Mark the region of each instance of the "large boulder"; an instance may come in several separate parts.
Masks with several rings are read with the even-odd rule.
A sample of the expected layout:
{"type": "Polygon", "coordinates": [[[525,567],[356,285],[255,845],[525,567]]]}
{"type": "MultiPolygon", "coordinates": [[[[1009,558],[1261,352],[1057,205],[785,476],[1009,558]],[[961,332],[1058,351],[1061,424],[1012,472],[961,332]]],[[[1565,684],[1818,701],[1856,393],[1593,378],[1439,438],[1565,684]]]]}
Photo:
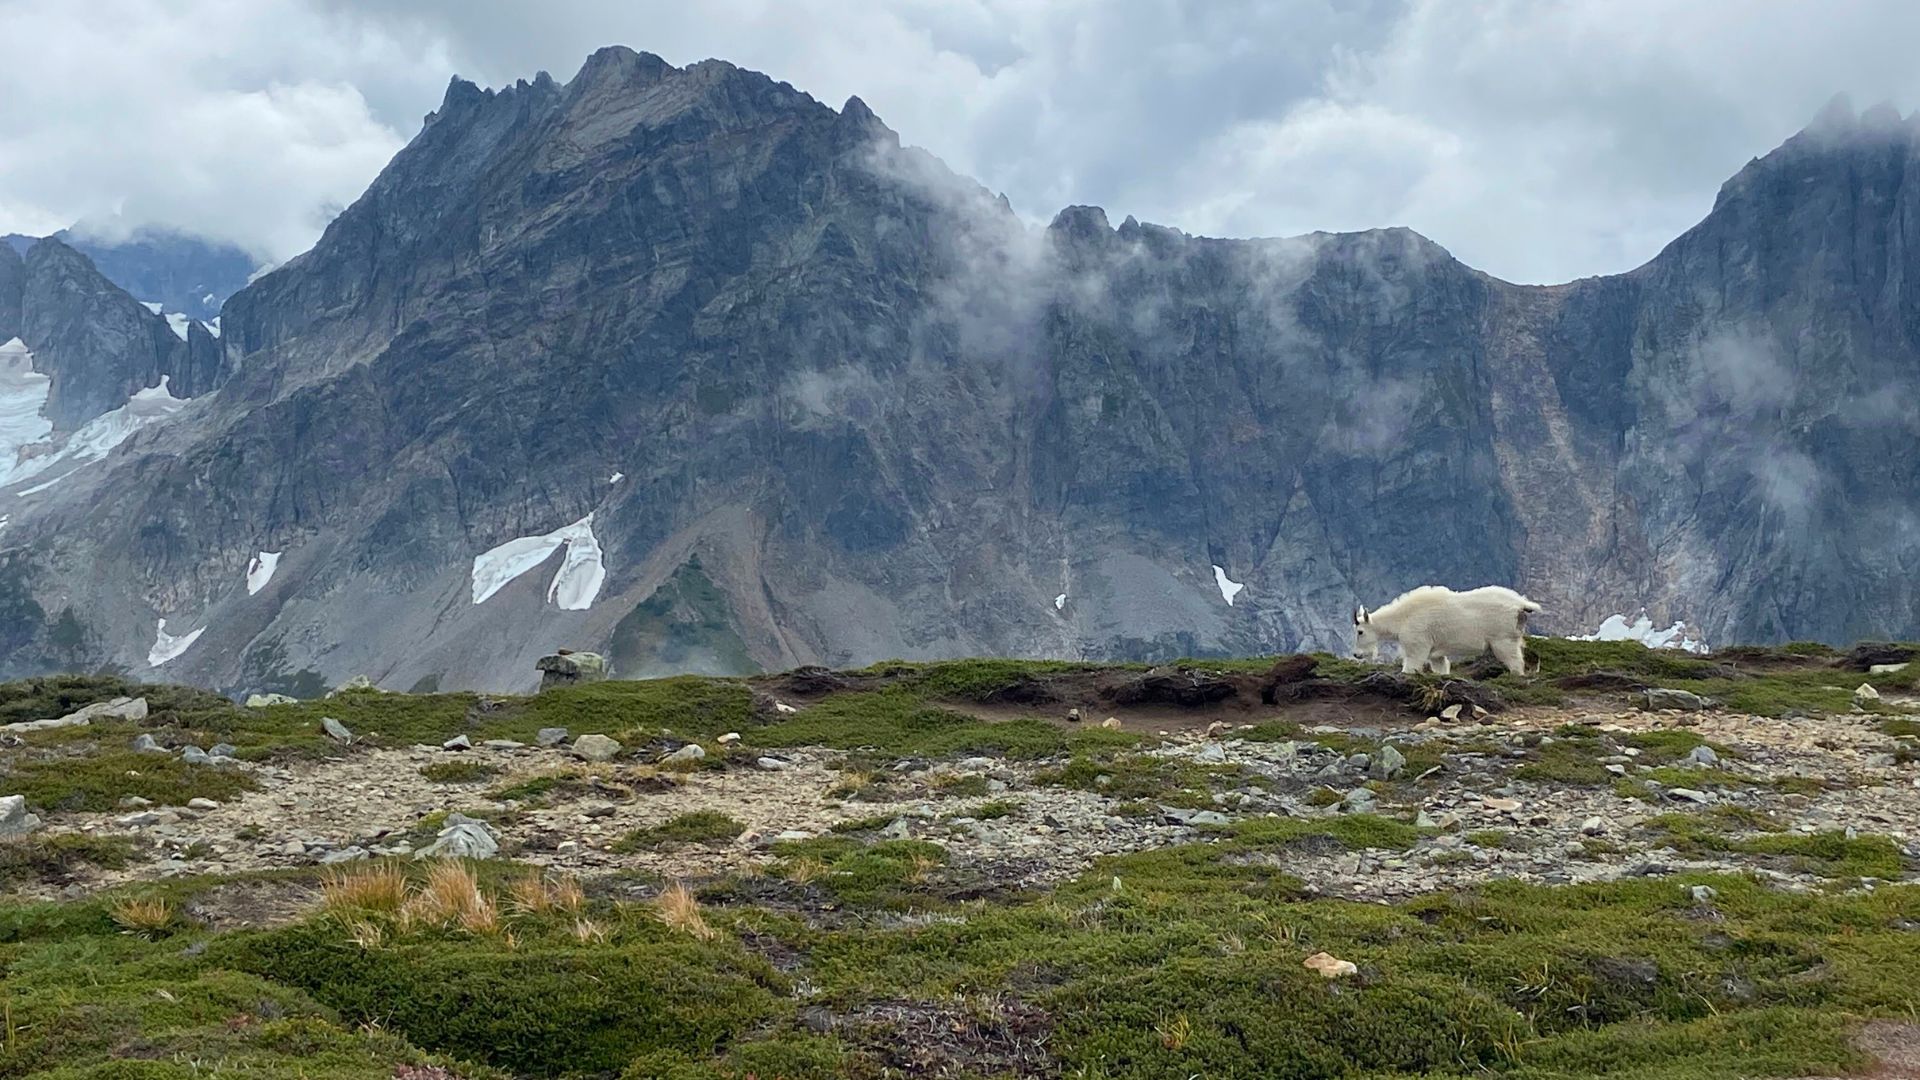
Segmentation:
{"type": "Polygon", "coordinates": [[[21,722],[0,726],[0,732],[24,732],[66,727],[90,725],[94,719],[114,718],[138,721],[148,716],[148,701],[143,697],[138,698],[120,697],[108,701],[91,704],[62,717],[21,722]]]}
{"type": "Polygon", "coordinates": [[[561,651],[540,658],[535,665],[542,674],[541,689],[601,681],[608,677],[608,667],[604,658],[598,653],[561,651]]]}
{"type": "Polygon", "coordinates": [[[25,797],[21,795],[0,796],[0,837],[23,835],[37,829],[42,822],[38,817],[28,812],[25,797]]]}

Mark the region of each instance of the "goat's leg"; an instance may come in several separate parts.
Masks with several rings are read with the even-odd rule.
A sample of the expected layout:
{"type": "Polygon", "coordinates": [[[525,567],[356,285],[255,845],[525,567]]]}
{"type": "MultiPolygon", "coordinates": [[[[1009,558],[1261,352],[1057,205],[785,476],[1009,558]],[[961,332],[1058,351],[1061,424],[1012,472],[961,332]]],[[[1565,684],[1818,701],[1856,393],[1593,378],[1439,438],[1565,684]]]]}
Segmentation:
{"type": "Polygon", "coordinates": [[[1431,647],[1414,647],[1402,642],[1402,674],[1418,674],[1428,662],[1431,652],[1431,647]]]}
{"type": "Polygon", "coordinates": [[[1524,677],[1526,674],[1523,642],[1519,639],[1510,640],[1494,643],[1493,650],[1496,658],[1507,670],[1515,675],[1524,677]]]}
{"type": "Polygon", "coordinates": [[[1444,654],[1436,653],[1431,656],[1429,663],[1434,674],[1441,676],[1446,676],[1450,674],[1450,657],[1444,654]]]}

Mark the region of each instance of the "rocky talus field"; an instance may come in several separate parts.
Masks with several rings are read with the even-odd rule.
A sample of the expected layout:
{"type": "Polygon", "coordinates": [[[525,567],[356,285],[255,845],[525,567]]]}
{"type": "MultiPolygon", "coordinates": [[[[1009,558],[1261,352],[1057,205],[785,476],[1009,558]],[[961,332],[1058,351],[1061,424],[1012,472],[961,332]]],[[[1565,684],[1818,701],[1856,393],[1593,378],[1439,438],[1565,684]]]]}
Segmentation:
{"type": "Polygon", "coordinates": [[[1920,1076],[1920,649],[1901,645],[1735,649],[1697,657],[1622,643],[1533,640],[1539,673],[1520,679],[1479,663],[1452,678],[1410,677],[1321,655],[1155,666],[985,660],[581,684],[526,697],[348,691],[246,708],[203,690],[65,675],[0,684],[0,1077],[643,1078],[1593,1076],[1920,1076]]]}

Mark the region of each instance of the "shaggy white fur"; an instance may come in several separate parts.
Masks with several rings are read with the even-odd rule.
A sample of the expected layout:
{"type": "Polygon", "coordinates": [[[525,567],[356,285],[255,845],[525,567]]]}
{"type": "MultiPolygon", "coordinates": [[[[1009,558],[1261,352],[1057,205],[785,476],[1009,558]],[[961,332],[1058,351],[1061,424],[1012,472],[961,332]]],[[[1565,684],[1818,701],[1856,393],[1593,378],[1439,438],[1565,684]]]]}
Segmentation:
{"type": "Polygon", "coordinates": [[[1363,607],[1355,610],[1355,658],[1375,661],[1384,642],[1397,641],[1402,649],[1402,672],[1414,674],[1430,664],[1436,674],[1448,675],[1453,659],[1470,659],[1490,648],[1496,657],[1511,673],[1526,674],[1523,645],[1529,613],[1540,610],[1540,605],[1507,588],[1492,585],[1459,593],[1442,586],[1421,586],[1370,612],[1363,607]]]}

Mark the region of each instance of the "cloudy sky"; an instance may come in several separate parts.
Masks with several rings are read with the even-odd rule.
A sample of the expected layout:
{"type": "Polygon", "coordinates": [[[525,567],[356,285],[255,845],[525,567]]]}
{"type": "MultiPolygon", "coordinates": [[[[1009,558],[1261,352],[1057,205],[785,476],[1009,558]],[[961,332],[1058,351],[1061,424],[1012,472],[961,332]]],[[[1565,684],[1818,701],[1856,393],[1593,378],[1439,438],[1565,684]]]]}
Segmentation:
{"type": "Polygon", "coordinates": [[[682,64],[717,56],[780,78],[836,107],[856,92],[896,131],[1008,197],[1037,222],[1075,201],[1209,235],[1276,235],[1406,224],[1437,240],[1467,262],[1514,281],[1545,282],[1632,268],[1705,213],[1723,179],[1797,130],[1835,93],[1920,108],[1920,5],[1907,0],[1081,0],[544,0],[0,0],[0,232],[46,233],[78,219],[171,227],[237,242],[270,261],[295,255],[417,129],[454,73],[494,86],[546,69],[564,81],[597,46],[620,42],[682,64]]]}

